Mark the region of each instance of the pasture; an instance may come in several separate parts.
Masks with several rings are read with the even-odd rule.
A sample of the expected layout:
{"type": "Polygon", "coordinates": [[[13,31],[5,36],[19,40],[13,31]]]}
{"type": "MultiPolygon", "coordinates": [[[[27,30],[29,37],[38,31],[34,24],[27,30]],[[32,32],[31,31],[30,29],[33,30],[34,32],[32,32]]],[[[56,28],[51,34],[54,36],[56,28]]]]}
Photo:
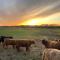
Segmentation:
{"type": "Polygon", "coordinates": [[[0,27],[0,35],[13,36],[15,38],[19,38],[26,39],[24,38],[31,39],[38,39],[45,38],[52,39],[56,38],[59,39],[60,37],[60,28],[26,28],[14,27],[0,27]]]}
{"type": "Polygon", "coordinates": [[[51,40],[56,39],[60,39],[60,28],[28,28],[14,27],[0,27],[0,35],[11,36],[13,36],[15,40],[16,39],[35,39],[36,40],[36,44],[31,46],[30,49],[30,51],[28,52],[25,51],[25,48],[20,47],[23,49],[21,49],[22,51],[21,52],[17,52],[15,48],[14,50],[11,46],[7,49],[4,49],[1,44],[0,47],[0,60],[42,60],[42,55],[44,48],[44,47],[41,42],[41,39],[44,39],[42,38],[46,39],[50,39],[51,40]]]}

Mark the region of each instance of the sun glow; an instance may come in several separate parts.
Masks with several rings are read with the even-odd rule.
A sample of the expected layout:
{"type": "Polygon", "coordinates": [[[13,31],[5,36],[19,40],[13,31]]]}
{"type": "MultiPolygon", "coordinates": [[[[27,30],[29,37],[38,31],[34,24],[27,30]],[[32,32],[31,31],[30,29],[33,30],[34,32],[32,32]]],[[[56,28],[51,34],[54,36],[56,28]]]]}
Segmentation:
{"type": "Polygon", "coordinates": [[[41,18],[34,18],[27,20],[23,20],[25,21],[17,25],[30,25],[34,26],[35,25],[39,25],[43,24],[47,22],[45,19],[41,18]]]}

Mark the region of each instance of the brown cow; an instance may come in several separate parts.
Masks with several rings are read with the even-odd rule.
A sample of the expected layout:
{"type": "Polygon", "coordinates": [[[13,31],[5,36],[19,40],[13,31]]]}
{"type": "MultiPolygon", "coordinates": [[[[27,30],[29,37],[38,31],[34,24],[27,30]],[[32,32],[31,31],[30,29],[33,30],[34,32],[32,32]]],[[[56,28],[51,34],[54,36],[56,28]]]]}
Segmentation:
{"type": "Polygon", "coordinates": [[[9,46],[10,45],[14,46],[12,47],[15,48],[16,42],[15,40],[5,39],[3,45],[4,48],[9,46]]]}
{"type": "Polygon", "coordinates": [[[16,41],[16,47],[19,52],[19,47],[26,47],[26,51],[28,51],[30,46],[33,44],[35,44],[35,41],[33,40],[18,40],[20,41],[16,41]]]}
{"type": "Polygon", "coordinates": [[[60,51],[60,42],[59,41],[55,41],[47,40],[43,39],[45,40],[42,40],[42,44],[45,45],[46,48],[50,48],[59,49],[60,51]]]}
{"type": "Polygon", "coordinates": [[[26,47],[26,51],[28,51],[30,46],[32,45],[30,44],[35,44],[35,41],[33,40],[20,40],[8,39],[10,40],[5,40],[3,44],[3,48],[5,46],[12,45],[14,47],[15,46],[18,52],[20,49],[18,48],[22,47],[26,47]]]}

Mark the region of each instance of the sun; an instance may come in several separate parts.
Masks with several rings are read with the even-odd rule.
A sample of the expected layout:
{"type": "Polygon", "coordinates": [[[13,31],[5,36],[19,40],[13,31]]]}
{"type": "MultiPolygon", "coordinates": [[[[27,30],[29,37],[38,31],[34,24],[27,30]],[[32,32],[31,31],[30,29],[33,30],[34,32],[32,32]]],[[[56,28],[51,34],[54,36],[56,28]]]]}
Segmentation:
{"type": "Polygon", "coordinates": [[[22,23],[25,25],[39,25],[39,19],[37,18],[33,19],[32,19],[25,21],[27,22],[22,23]]]}
{"type": "Polygon", "coordinates": [[[36,25],[40,25],[44,22],[40,19],[42,18],[31,18],[33,19],[25,20],[21,23],[17,25],[31,25],[32,26],[36,25]]]}

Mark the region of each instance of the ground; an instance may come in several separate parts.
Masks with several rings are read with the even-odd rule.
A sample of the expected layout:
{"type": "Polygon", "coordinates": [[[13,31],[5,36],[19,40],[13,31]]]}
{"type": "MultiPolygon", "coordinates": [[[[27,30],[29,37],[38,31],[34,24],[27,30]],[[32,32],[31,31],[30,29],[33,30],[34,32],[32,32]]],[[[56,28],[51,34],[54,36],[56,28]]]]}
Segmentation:
{"type": "Polygon", "coordinates": [[[21,52],[17,52],[16,49],[11,48],[13,47],[8,47],[8,49],[4,49],[1,44],[0,47],[0,60],[42,60],[42,55],[44,48],[44,47],[41,42],[42,39],[44,38],[49,40],[50,39],[51,40],[56,39],[60,39],[60,28],[27,28],[13,27],[0,27],[0,35],[13,36],[15,40],[16,39],[35,39],[36,44],[31,46],[30,49],[30,51],[28,52],[25,51],[25,47],[24,49],[23,47],[21,52]]]}

